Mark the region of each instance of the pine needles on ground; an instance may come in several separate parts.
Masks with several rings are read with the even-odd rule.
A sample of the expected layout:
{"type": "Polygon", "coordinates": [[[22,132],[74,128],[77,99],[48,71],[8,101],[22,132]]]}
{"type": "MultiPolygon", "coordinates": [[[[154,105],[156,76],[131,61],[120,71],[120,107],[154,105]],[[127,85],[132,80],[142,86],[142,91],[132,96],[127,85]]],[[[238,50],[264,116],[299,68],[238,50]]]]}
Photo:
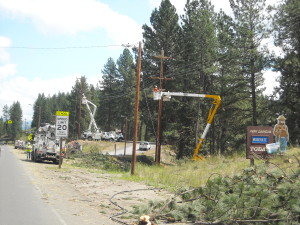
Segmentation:
{"type": "MultiPolygon", "coordinates": [[[[152,213],[156,219],[172,221],[179,221],[184,222],[189,221],[198,224],[279,224],[300,224],[300,179],[299,181],[300,172],[299,168],[288,175],[283,169],[277,166],[264,164],[258,167],[244,169],[242,173],[233,177],[211,176],[204,186],[189,190],[183,190],[172,199],[165,203],[163,207],[149,207],[152,213]]],[[[138,208],[134,211],[138,214],[138,208]]],[[[144,207],[144,212],[148,211],[144,207]]]]}

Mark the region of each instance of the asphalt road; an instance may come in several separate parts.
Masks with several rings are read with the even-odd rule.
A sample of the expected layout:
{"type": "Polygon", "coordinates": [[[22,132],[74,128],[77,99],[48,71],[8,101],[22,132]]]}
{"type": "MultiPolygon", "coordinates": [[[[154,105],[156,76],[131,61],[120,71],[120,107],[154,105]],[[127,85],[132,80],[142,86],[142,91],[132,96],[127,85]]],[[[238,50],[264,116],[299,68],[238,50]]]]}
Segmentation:
{"type": "Polygon", "coordinates": [[[32,182],[29,176],[25,171],[22,164],[12,152],[9,146],[1,145],[0,166],[0,225],[66,225],[65,221],[60,216],[57,211],[45,202],[42,198],[41,192],[39,190],[32,182]]]}

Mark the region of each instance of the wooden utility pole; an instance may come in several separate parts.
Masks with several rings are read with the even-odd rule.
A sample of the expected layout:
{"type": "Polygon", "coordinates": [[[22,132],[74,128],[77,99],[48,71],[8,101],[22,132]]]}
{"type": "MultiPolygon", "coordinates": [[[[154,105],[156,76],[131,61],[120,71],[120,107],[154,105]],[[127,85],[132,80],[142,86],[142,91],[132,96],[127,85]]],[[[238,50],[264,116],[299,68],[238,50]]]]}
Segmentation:
{"type": "Polygon", "coordinates": [[[80,80],[80,91],[79,96],[80,94],[79,99],[79,110],[77,124],[77,139],[80,139],[81,135],[81,126],[80,122],[81,120],[81,116],[82,100],[82,81],[83,77],[81,75],[80,80]]]}
{"type": "Polygon", "coordinates": [[[41,122],[41,106],[39,106],[39,111],[38,124],[38,130],[40,128],[41,122]]]}
{"type": "Polygon", "coordinates": [[[126,156],[126,147],[127,137],[128,123],[127,117],[125,117],[125,136],[124,151],[124,156],[126,156]]]}
{"type": "Polygon", "coordinates": [[[135,171],[136,159],[136,144],[138,132],[138,118],[139,102],[140,84],[141,63],[141,42],[139,42],[138,55],[137,69],[136,84],[136,97],[135,106],[134,125],[134,130],[133,145],[132,156],[131,171],[131,175],[134,175],[135,171]]]}
{"type": "MultiPolygon", "coordinates": [[[[158,164],[160,164],[161,158],[161,122],[163,103],[163,99],[160,99],[159,102],[158,117],[157,134],[156,145],[155,158],[155,162],[158,164]]],[[[159,79],[160,81],[159,90],[162,91],[163,91],[163,80],[172,80],[172,78],[164,78],[163,73],[163,61],[164,59],[168,59],[171,57],[165,57],[164,54],[164,50],[161,50],[161,54],[160,56],[156,56],[154,57],[160,59],[160,78],[152,77],[152,79],[159,79]]]]}

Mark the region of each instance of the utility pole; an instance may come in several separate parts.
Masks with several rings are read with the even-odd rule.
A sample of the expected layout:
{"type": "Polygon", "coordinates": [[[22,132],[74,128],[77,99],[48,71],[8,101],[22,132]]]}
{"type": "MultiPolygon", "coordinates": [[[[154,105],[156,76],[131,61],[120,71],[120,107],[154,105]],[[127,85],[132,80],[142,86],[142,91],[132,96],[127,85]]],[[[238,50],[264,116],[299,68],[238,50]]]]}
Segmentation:
{"type": "Polygon", "coordinates": [[[127,117],[125,117],[125,137],[124,152],[124,156],[126,156],[126,147],[127,137],[128,123],[127,117]]]}
{"type": "MultiPolygon", "coordinates": [[[[159,101],[158,117],[157,134],[156,145],[155,158],[155,162],[158,164],[160,164],[161,158],[161,121],[163,104],[163,100],[161,98],[159,101]]],[[[160,81],[159,90],[162,91],[163,91],[163,80],[172,80],[172,78],[164,78],[163,73],[163,60],[166,59],[170,59],[170,57],[168,57],[164,56],[164,50],[161,50],[161,54],[160,56],[156,56],[154,57],[160,59],[160,78],[152,77],[152,79],[159,79],[160,81]]]]}
{"type": "Polygon", "coordinates": [[[128,121],[127,116],[121,115],[121,117],[125,118],[125,130],[123,131],[125,135],[124,144],[124,156],[126,156],[126,150],[127,136],[128,125],[128,121]]]}
{"type": "Polygon", "coordinates": [[[136,159],[136,144],[138,132],[138,118],[139,102],[140,84],[141,63],[141,42],[139,42],[138,55],[137,69],[136,84],[136,97],[135,106],[134,125],[134,130],[133,145],[132,156],[131,171],[131,175],[134,175],[135,171],[136,159]]]}
{"type": "Polygon", "coordinates": [[[80,123],[81,119],[81,115],[82,99],[82,81],[83,77],[81,75],[80,80],[80,91],[79,96],[80,94],[79,99],[79,110],[77,124],[77,139],[80,139],[81,133],[81,127],[80,123]]]}
{"type": "Polygon", "coordinates": [[[39,111],[38,124],[38,130],[40,128],[41,118],[41,106],[39,106],[39,111]]]}

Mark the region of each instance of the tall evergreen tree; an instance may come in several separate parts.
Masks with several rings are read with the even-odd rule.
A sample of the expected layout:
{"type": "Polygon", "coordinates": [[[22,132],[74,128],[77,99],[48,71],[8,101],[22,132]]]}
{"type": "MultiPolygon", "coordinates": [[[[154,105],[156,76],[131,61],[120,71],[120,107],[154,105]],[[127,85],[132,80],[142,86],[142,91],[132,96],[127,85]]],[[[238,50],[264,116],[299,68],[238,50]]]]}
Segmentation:
{"type": "MultiPolygon", "coordinates": [[[[212,94],[218,94],[214,85],[214,79],[217,43],[216,39],[214,22],[215,20],[215,14],[213,10],[213,7],[209,1],[205,0],[194,0],[192,1],[187,1],[185,8],[185,13],[182,17],[182,33],[180,43],[180,53],[179,51],[180,60],[177,64],[177,69],[175,73],[176,83],[177,89],[184,92],[212,94]]],[[[179,100],[177,109],[179,125],[178,128],[180,134],[180,138],[177,144],[178,148],[178,157],[182,157],[186,155],[190,155],[198,142],[200,135],[203,131],[207,121],[207,116],[209,109],[209,105],[202,99],[185,98],[179,100]]]]}
{"type": "Polygon", "coordinates": [[[297,0],[284,0],[283,3],[278,6],[277,12],[274,17],[275,43],[276,46],[281,47],[284,53],[284,57],[280,57],[276,60],[275,67],[277,71],[282,72],[279,81],[280,85],[277,91],[279,98],[277,102],[277,108],[276,106],[277,113],[281,113],[286,115],[290,134],[290,142],[296,144],[300,145],[300,25],[300,2],[297,0]]]}
{"type": "Polygon", "coordinates": [[[242,73],[240,73],[240,66],[239,62],[240,58],[239,52],[236,48],[236,34],[233,19],[227,15],[222,10],[217,14],[216,23],[216,27],[218,42],[218,55],[216,84],[218,87],[222,102],[221,108],[217,113],[215,120],[216,123],[220,124],[220,129],[214,129],[216,137],[216,148],[219,154],[223,154],[245,149],[244,142],[244,132],[246,124],[250,122],[245,115],[244,111],[249,108],[249,104],[245,104],[245,99],[248,99],[249,93],[244,90],[248,90],[247,84],[242,73]]]}
{"type": "Polygon", "coordinates": [[[3,121],[5,125],[4,128],[4,133],[6,136],[7,132],[7,122],[9,119],[9,108],[7,104],[5,105],[4,106],[2,111],[3,113],[3,121]]]}
{"type": "Polygon", "coordinates": [[[74,86],[73,86],[71,91],[67,98],[67,99],[69,103],[69,110],[70,114],[69,119],[69,136],[75,138],[75,139],[80,138],[81,138],[81,134],[87,127],[87,126],[89,119],[89,115],[86,114],[86,110],[84,105],[82,103],[82,98],[83,94],[89,99],[90,95],[89,88],[86,77],[82,76],[80,79],[76,79],[74,86]]]}
{"type": "Polygon", "coordinates": [[[38,128],[39,124],[41,126],[46,123],[53,123],[55,120],[54,116],[55,116],[54,112],[51,110],[51,106],[50,103],[45,96],[43,92],[42,94],[39,94],[33,106],[34,111],[32,121],[31,127],[33,128],[34,127],[38,128]]]}
{"type": "Polygon", "coordinates": [[[268,37],[268,32],[266,23],[267,19],[265,15],[266,9],[265,0],[229,0],[232,9],[235,17],[236,25],[236,29],[237,39],[236,46],[239,50],[240,58],[240,66],[241,72],[244,76],[249,85],[249,96],[251,99],[252,108],[251,106],[252,125],[258,125],[257,94],[261,94],[259,87],[263,84],[262,75],[262,71],[265,65],[265,61],[264,54],[267,53],[262,50],[261,45],[263,40],[268,37]]]}
{"type": "Polygon", "coordinates": [[[112,58],[109,58],[102,71],[103,76],[103,80],[101,83],[100,106],[100,107],[97,113],[97,118],[100,123],[101,129],[105,131],[110,131],[118,128],[118,121],[117,117],[120,117],[120,111],[119,106],[120,102],[120,98],[124,95],[121,84],[121,78],[118,72],[116,64],[112,58]]]}
{"type": "MultiPolygon", "coordinates": [[[[132,55],[128,49],[124,49],[123,53],[120,56],[117,61],[118,73],[120,74],[121,84],[122,82],[121,90],[123,90],[123,95],[120,97],[119,112],[116,119],[120,122],[118,127],[124,127],[125,118],[128,120],[133,121],[135,102],[135,90],[136,74],[134,61],[132,55]]],[[[127,134],[131,134],[134,132],[129,130],[127,134]]],[[[128,139],[131,136],[127,135],[128,139]]]]}
{"type": "Polygon", "coordinates": [[[9,110],[9,114],[10,120],[13,122],[8,126],[9,132],[9,136],[13,139],[15,140],[16,139],[21,135],[22,127],[22,111],[20,103],[18,101],[13,103],[9,110]]]}
{"type": "MultiPolygon", "coordinates": [[[[150,138],[150,134],[156,136],[156,121],[158,109],[158,102],[154,101],[152,95],[153,86],[155,85],[159,86],[159,80],[153,80],[149,77],[159,77],[161,63],[161,59],[153,57],[155,56],[161,56],[161,51],[164,50],[164,56],[173,58],[173,60],[164,60],[163,67],[164,75],[169,77],[172,73],[171,66],[175,65],[176,51],[178,52],[178,44],[180,29],[178,22],[179,18],[175,8],[170,2],[169,0],[163,0],[158,9],[156,7],[151,14],[150,21],[151,25],[143,25],[143,38],[144,46],[142,66],[142,97],[141,108],[142,114],[141,121],[146,124],[146,132],[147,138],[150,138]]],[[[176,113],[171,109],[171,105],[164,104],[162,116],[162,141],[167,138],[169,132],[168,129],[172,129],[170,123],[169,118],[174,118],[171,114],[176,113]]],[[[163,89],[171,91],[176,91],[176,85],[171,81],[163,81],[163,89]]]]}
{"type": "Polygon", "coordinates": [[[0,137],[4,137],[5,135],[5,124],[3,119],[1,116],[0,121],[0,137]]]}

